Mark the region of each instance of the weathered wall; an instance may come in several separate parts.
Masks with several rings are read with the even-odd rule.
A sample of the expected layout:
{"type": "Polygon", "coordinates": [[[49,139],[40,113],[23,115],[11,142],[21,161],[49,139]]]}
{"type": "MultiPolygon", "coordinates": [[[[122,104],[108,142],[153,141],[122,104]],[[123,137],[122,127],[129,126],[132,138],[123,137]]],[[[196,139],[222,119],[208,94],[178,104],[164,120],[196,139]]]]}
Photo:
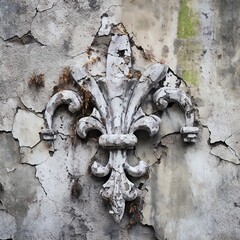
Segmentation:
{"type": "MultiPolygon", "coordinates": [[[[0,0],[0,144],[0,239],[90,239],[94,240],[109,239],[182,239],[240,239],[240,175],[239,128],[240,54],[240,2],[232,0],[217,1],[197,0],[166,1],[160,0],[37,0],[0,0]],[[135,218],[128,213],[132,206],[127,207],[125,216],[120,224],[115,223],[108,212],[109,206],[99,196],[99,191],[106,180],[92,176],[88,170],[93,157],[105,158],[106,153],[100,149],[95,136],[82,141],[73,131],[77,115],[68,114],[65,107],[60,107],[55,116],[54,126],[60,132],[53,146],[49,146],[40,140],[39,133],[44,128],[43,112],[55,86],[64,78],[63,70],[67,68],[76,69],[87,63],[95,76],[104,70],[105,59],[104,48],[96,40],[97,33],[108,34],[108,25],[122,23],[131,38],[135,69],[142,71],[156,61],[166,64],[187,83],[185,90],[191,92],[196,109],[197,125],[200,129],[197,144],[188,146],[182,142],[179,131],[183,123],[183,115],[175,104],[162,114],[161,132],[152,138],[139,132],[139,143],[131,154],[132,159],[140,158],[147,161],[150,166],[149,176],[141,179],[134,179],[136,186],[143,182],[144,204],[134,202],[140,210],[135,218]],[[73,186],[78,187],[78,178],[81,188],[80,195],[73,191],[73,186]],[[100,60],[96,57],[100,51],[100,60]]],[[[147,99],[144,110],[151,112],[147,99]]]]}

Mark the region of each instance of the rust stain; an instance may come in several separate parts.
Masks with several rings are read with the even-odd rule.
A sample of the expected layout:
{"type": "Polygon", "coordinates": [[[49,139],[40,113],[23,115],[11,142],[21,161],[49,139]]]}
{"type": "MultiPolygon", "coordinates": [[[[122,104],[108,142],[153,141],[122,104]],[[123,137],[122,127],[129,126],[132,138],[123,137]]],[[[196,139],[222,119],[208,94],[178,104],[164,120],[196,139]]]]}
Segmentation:
{"type": "Polygon", "coordinates": [[[143,208],[143,200],[139,197],[137,197],[137,198],[130,202],[127,202],[126,207],[126,211],[128,215],[129,219],[129,224],[128,222],[127,229],[129,230],[135,225],[141,221],[143,217],[141,212],[143,208]]]}
{"type": "Polygon", "coordinates": [[[65,67],[59,77],[58,85],[55,86],[53,90],[53,94],[54,94],[62,90],[70,90],[80,93],[78,94],[82,97],[83,103],[82,111],[81,113],[83,116],[90,115],[92,111],[92,96],[90,92],[82,86],[79,85],[73,78],[71,72],[70,67],[65,67]]]}
{"type": "Polygon", "coordinates": [[[34,87],[38,88],[46,86],[45,85],[45,79],[44,74],[38,74],[38,75],[34,73],[33,74],[29,80],[28,82],[28,86],[30,87],[34,87]]]}

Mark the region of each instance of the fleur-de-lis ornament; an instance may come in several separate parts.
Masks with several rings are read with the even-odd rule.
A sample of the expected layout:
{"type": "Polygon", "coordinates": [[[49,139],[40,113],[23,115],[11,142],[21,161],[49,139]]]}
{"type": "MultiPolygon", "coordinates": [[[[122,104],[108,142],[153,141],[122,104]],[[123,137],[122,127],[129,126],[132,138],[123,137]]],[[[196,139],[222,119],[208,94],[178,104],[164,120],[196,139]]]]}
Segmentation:
{"type": "MultiPolygon", "coordinates": [[[[195,142],[197,136],[198,128],[194,126],[194,114],[190,98],[182,91],[177,87],[168,87],[163,84],[169,71],[168,66],[158,63],[152,65],[136,79],[132,74],[132,57],[131,48],[128,36],[125,32],[112,33],[111,40],[108,50],[106,69],[106,76],[96,78],[87,73],[77,72],[73,73],[72,76],[76,82],[83,84],[91,92],[94,108],[90,116],[81,118],[77,123],[76,132],[82,138],[86,138],[88,131],[95,129],[99,130],[102,134],[99,139],[99,145],[103,148],[109,150],[109,158],[108,163],[104,166],[96,161],[91,165],[91,170],[94,175],[100,177],[111,175],[100,192],[102,197],[109,200],[111,207],[110,213],[112,214],[116,222],[120,222],[123,216],[125,207],[125,201],[131,201],[137,197],[138,192],[133,183],[127,178],[126,173],[135,177],[141,177],[147,172],[148,166],[145,161],[140,160],[136,166],[131,166],[128,162],[127,158],[129,149],[132,149],[137,143],[137,137],[133,134],[137,130],[147,130],[151,136],[155,135],[159,130],[161,121],[159,117],[155,115],[146,115],[141,108],[141,104],[145,97],[155,89],[152,100],[160,111],[167,107],[169,102],[177,102],[185,113],[186,124],[180,129],[184,142],[195,142]]],[[[70,90],[62,90],[53,95],[47,105],[44,117],[46,121],[46,129],[42,134],[43,140],[50,141],[55,140],[57,132],[52,129],[52,120],[54,112],[60,104],[69,104],[69,112],[76,112],[80,110],[82,106],[82,96],[77,92],[70,90]]]]}

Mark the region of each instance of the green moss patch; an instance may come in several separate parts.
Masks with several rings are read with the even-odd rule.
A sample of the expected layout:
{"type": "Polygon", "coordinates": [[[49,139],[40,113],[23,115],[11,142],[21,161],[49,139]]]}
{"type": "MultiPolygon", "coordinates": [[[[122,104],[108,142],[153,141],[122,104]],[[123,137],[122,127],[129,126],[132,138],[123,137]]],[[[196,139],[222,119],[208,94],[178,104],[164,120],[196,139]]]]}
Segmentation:
{"type": "Polygon", "coordinates": [[[186,39],[183,39],[179,40],[179,47],[177,50],[178,65],[179,73],[187,83],[192,84],[190,85],[198,86],[200,76],[199,61],[199,56],[201,52],[201,47],[199,42],[195,40],[186,39]]]}
{"type": "Polygon", "coordinates": [[[196,86],[198,85],[199,73],[197,70],[193,70],[189,69],[188,70],[184,70],[183,73],[183,78],[186,82],[191,84],[192,85],[196,86]]]}
{"type": "Polygon", "coordinates": [[[178,20],[178,29],[177,34],[178,38],[182,38],[184,39],[194,37],[197,33],[199,22],[197,14],[193,12],[193,10],[188,6],[191,4],[191,0],[181,0],[180,3],[180,8],[178,20]]]}

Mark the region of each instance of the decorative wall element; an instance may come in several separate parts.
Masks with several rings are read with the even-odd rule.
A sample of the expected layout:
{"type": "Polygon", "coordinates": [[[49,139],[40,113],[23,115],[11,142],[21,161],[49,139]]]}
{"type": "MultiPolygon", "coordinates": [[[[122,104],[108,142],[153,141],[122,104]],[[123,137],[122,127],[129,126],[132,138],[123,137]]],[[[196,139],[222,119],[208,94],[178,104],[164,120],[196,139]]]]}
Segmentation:
{"type": "MultiPolygon", "coordinates": [[[[130,201],[134,199],[138,196],[138,192],[133,183],[127,178],[126,173],[134,177],[142,177],[148,170],[148,165],[142,160],[135,166],[131,166],[128,162],[127,158],[129,149],[132,149],[137,143],[137,137],[133,134],[137,130],[147,130],[152,137],[159,131],[161,120],[158,116],[154,115],[147,116],[143,111],[141,107],[142,102],[146,96],[156,89],[153,95],[153,101],[159,110],[166,108],[170,102],[177,102],[185,114],[186,124],[180,130],[185,142],[195,142],[197,136],[198,128],[194,126],[194,114],[190,98],[182,91],[177,87],[168,87],[166,77],[169,71],[168,66],[157,63],[152,65],[138,77],[134,77],[132,65],[132,57],[130,44],[127,33],[113,33],[108,50],[106,72],[106,78],[96,78],[85,72],[81,71],[73,73],[72,76],[77,83],[86,87],[91,92],[93,101],[95,107],[90,116],[81,118],[78,122],[76,129],[77,134],[82,138],[86,138],[89,131],[95,129],[99,130],[102,134],[99,139],[99,145],[103,148],[109,150],[109,158],[108,163],[104,166],[96,161],[92,164],[91,169],[93,174],[99,177],[110,176],[100,192],[102,197],[109,200],[111,205],[110,215],[112,214],[116,222],[120,222],[123,216],[125,207],[125,201],[130,201]]],[[[56,138],[57,131],[53,130],[52,125],[52,118],[57,107],[62,104],[69,104],[69,112],[76,112],[80,110],[83,103],[82,97],[78,93],[71,90],[62,90],[52,96],[47,105],[45,113],[46,129],[42,134],[42,140],[51,141],[56,138]]]]}

